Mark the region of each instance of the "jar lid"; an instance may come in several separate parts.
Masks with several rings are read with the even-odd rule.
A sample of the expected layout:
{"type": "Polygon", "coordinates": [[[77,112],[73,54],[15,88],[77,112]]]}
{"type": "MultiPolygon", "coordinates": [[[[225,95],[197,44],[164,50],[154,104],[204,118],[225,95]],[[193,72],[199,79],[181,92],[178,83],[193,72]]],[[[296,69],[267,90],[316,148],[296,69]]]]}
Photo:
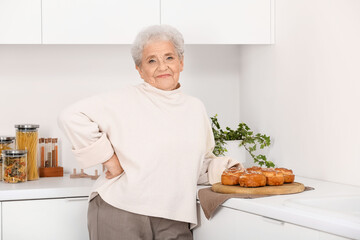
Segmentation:
{"type": "Polygon", "coordinates": [[[2,155],[7,156],[15,157],[19,157],[23,156],[27,154],[27,150],[22,150],[16,149],[14,150],[4,150],[2,151],[2,155]]]}
{"type": "Polygon", "coordinates": [[[0,143],[10,143],[14,141],[15,139],[15,137],[5,136],[0,136],[0,143]]]}
{"type": "Polygon", "coordinates": [[[16,128],[24,130],[35,130],[40,127],[38,126],[40,125],[34,124],[19,124],[15,125],[15,129],[16,128]]]}

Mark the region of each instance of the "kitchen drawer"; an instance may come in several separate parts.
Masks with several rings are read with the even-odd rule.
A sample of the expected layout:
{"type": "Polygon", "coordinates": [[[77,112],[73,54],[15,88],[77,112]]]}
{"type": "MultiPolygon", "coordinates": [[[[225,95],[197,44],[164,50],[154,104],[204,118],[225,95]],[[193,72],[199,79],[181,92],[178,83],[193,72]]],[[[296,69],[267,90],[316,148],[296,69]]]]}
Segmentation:
{"type": "Polygon", "coordinates": [[[220,239],[225,240],[230,239],[228,240],[238,239],[237,236],[242,239],[251,240],[266,239],[289,240],[287,239],[296,240],[323,240],[328,239],[334,240],[347,239],[341,237],[300,226],[265,217],[225,207],[219,207],[214,217],[210,221],[206,219],[199,205],[198,206],[198,216],[200,216],[199,225],[193,230],[195,240],[200,240],[204,239],[209,240],[216,240],[220,239]]]}
{"type": "Polygon", "coordinates": [[[2,202],[2,240],[27,239],[31,236],[31,239],[42,240],[65,240],[88,240],[87,221],[87,217],[88,197],[83,197],[81,198],[47,199],[45,200],[36,200],[14,201],[2,202]]]}

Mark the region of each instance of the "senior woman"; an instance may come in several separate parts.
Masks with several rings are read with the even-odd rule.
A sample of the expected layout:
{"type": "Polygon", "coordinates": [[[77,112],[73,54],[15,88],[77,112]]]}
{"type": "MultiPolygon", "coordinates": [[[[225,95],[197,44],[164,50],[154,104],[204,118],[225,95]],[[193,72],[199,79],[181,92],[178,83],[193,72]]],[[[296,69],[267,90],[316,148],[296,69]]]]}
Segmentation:
{"type": "Polygon", "coordinates": [[[164,25],[147,27],[137,35],[131,50],[136,68],[144,82],[140,84],[94,96],[76,103],[64,110],[59,117],[59,124],[72,144],[74,155],[83,169],[103,163],[107,171],[100,176],[94,185],[89,199],[88,218],[89,233],[91,240],[135,239],[192,239],[191,226],[197,225],[196,204],[196,184],[214,183],[220,180],[220,175],[224,169],[238,164],[237,162],[226,157],[218,158],[213,155],[214,141],[211,126],[203,102],[184,93],[179,82],[179,77],[184,65],[184,43],[182,35],[172,27],[164,25]]]}

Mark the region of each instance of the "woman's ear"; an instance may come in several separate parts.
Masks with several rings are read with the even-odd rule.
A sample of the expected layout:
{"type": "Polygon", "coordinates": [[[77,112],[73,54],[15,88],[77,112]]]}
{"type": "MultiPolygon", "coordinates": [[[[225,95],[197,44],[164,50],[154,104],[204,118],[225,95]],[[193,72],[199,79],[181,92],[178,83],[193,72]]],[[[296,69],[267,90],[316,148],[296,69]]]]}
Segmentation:
{"type": "Polygon", "coordinates": [[[144,79],[143,77],[143,73],[141,67],[140,67],[136,65],[135,64],[136,69],[139,73],[141,78],[144,79]]]}
{"type": "Polygon", "coordinates": [[[184,71],[183,70],[184,64],[184,56],[183,56],[180,61],[180,72],[184,71]]]}

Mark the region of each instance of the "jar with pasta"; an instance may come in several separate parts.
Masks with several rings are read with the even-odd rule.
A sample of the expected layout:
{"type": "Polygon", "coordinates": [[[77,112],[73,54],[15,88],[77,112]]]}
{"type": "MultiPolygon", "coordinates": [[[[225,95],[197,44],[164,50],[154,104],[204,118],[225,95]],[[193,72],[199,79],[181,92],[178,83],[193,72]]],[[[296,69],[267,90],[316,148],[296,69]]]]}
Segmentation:
{"type": "Polygon", "coordinates": [[[20,150],[14,149],[16,150],[3,150],[2,152],[3,166],[3,181],[7,183],[13,183],[26,182],[27,180],[27,151],[25,150],[20,150]]]}
{"type": "Polygon", "coordinates": [[[1,154],[3,150],[9,150],[14,149],[15,145],[15,137],[4,136],[0,136],[0,181],[4,180],[3,179],[2,168],[2,159],[1,154]]]}
{"type": "Polygon", "coordinates": [[[39,169],[38,156],[37,158],[38,152],[38,131],[39,125],[31,124],[23,124],[19,125],[15,125],[16,131],[16,148],[22,150],[27,150],[27,180],[35,180],[39,179],[39,169]]]}

